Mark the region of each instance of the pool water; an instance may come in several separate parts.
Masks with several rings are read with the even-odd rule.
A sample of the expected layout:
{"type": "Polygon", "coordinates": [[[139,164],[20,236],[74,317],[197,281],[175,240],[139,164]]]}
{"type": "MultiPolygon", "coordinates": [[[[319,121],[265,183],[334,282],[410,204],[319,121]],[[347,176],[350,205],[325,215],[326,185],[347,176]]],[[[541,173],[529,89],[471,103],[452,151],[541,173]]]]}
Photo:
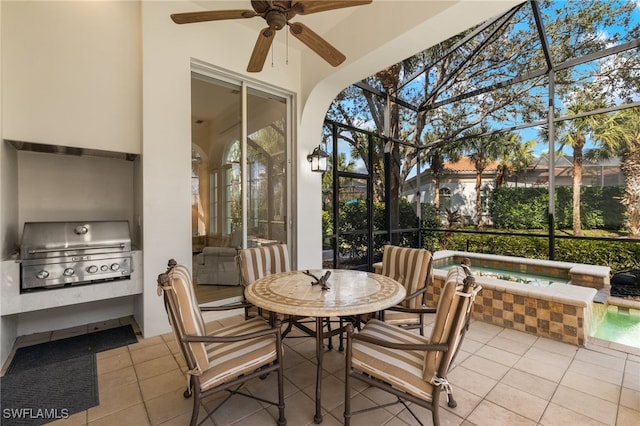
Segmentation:
{"type": "Polygon", "coordinates": [[[639,348],[640,348],[640,315],[636,315],[632,313],[608,310],[597,327],[594,337],[605,340],[639,348]]]}
{"type": "MultiPolygon", "coordinates": [[[[471,272],[477,276],[484,276],[507,281],[518,282],[530,285],[545,287],[550,285],[552,282],[566,284],[569,282],[566,278],[562,278],[528,273],[523,273],[512,271],[486,267],[481,265],[474,265],[472,261],[471,268],[471,272]]],[[[446,270],[452,266],[459,265],[459,262],[452,261],[445,264],[436,266],[437,269],[446,270]]]]}

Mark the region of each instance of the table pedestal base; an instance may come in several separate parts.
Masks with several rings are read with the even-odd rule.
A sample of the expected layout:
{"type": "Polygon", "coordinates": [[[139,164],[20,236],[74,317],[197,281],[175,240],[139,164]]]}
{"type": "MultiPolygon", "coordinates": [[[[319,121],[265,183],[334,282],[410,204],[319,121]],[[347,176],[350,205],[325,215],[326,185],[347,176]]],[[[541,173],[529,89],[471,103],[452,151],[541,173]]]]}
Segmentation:
{"type": "Polygon", "coordinates": [[[323,342],[324,338],[323,333],[323,317],[316,317],[316,347],[317,365],[316,388],[316,412],[314,418],[314,422],[318,424],[322,423],[323,418],[321,408],[321,387],[322,367],[322,363],[324,348],[323,342]]]}
{"type": "MultiPolygon", "coordinates": [[[[323,325],[325,318],[321,317],[316,317],[316,334],[315,332],[316,344],[317,370],[316,379],[316,411],[314,417],[314,424],[321,424],[323,420],[321,405],[321,381],[323,368],[324,340],[326,336],[329,340],[328,348],[332,350],[331,339],[334,335],[343,333],[345,331],[346,327],[342,325],[343,319],[340,322],[341,326],[337,329],[333,330],[329,329],[326,335],[323,330],[323,325]]],[[[342,342],[342,336],[340,339],[340,346],[339,350],[343,351],[342,342]]],[[[330,324],[330,319],[326,318],[328,323],[330,324]]]]}
{"type": "MultiPolygon", "coordinates": [[[[358,315],[382,310],[400,303],[405,297],[406,291],[402,284],[388,277],[368,272],[342,269],[334,269],[326,271],[293,271],[276,273],[263,277],[245,287],[245,296],[248,302],[271,312],[316,319],[316,330],[309,333],[316,338],[317,371],[316,384],[316,407],[314,421],[317,425],[323,421],[321,402],[321,381],[323,366],[324,339],[343,332],[342,327],[333,330],[329,328],[324,334],[323,323],[326,317],[337,317],[341,319],[341,323],[351,317],[357,319],[358,315]],[[318,274],[328,276],[331,271],[330,289],[316,287],[310,291],[309,275],[318,274]]],[[[305,326],[294,319],[292,326],[305,330],[305,326]]]]}

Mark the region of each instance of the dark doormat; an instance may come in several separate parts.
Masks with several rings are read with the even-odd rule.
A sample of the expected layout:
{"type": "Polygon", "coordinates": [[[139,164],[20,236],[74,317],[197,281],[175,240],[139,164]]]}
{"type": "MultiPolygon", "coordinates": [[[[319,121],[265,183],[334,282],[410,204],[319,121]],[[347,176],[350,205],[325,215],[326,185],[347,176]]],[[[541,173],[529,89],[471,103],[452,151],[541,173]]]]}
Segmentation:
{"type": "Polygon", "coordinates": [[[0,392],[1,400],[0,423],[4,426],[41,425],[58,419],[67,417],[99,404],[95,353],[138,342],[131,325],[120,327],[44,343],[18,349],[11,364],[4,377],[0,378],[0,392]]]}
{"type": "Polygon", "coordinates": [[[40,425],[67,417],[95,406],[99,404],[96,370],[95,354],[84,355],[44,366],[38,367],[6,375],[0,379],[2,407],[2,416],[0,423],[4,426],[40,425]]]}
{"type": "Polygon", "coordinates": [[[7,373],[8,374],[63,361],[72,358],[108,350],[138,342],[135,333],[130,325],[123,326],[52,341],[30,346],[19,348],[16,353],[7,373]]]}

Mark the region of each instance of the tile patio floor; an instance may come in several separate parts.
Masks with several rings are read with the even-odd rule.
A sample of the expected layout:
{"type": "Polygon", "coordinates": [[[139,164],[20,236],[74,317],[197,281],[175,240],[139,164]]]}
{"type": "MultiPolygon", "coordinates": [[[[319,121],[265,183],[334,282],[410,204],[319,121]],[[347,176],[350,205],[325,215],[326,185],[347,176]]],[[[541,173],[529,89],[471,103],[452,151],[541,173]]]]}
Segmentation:
{"type": "MultiPolygon", "coordinates": [[[[640,426],[640,350],[621,351],[598,345],[588,348],[580,348],[474,320],[449,376],[458,405],[455,409],[446,408],[446,396],[441,399],[441,422],[445,425],[582,425],[640,426]]],[[[98,377],[100,405],[51,425],[131,426],[154,425],[188,425],[192,401],[182,397],[187,382],[182,372],[184,365],[172,334],[141,339],[139,343],[98,354],[98,377]]],[[[313,338],[285,338],[285,379],[286,415],[289,426],[313,425],[315,365],[315,346],[313,338]]],[[[323,387],[324,426],[342,424],[344,356],[335,349],[325,353],[323,387]]],[[[265,408],[251,400],[236,395],[204,425],[275,425],[276,412],[273,407],[265,408]]],[[[400,425],[415,425],[415,421],[400,405],[353,417],[353,426],[400,425]]],[[[388,400],[386,394],[360,384],[353,398],[354,409],[366,402],[388,400]]],[[[250,392],[274,394],[275,374],[249,388],[250,392]]],[[[238,315],[209,323],[213,327],[243,319],[238,315]]],[[[426,426],[432,424],[429,411],[417,409],[426,426]]],[[[210,399],[204,402],[209,406],[214,402],[210,399]]]]}

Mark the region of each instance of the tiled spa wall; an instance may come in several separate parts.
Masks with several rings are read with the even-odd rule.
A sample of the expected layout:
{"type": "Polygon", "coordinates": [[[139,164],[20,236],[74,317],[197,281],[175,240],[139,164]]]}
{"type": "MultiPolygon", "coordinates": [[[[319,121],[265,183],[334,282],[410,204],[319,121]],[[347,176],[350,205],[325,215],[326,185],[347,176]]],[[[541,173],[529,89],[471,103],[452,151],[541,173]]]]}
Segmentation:
{"type": "Polygon", "coordinates": [[[585,316],[588,315],[587,304],[577,304],[547,300],[540,298],[516,294],[490,289],[485,287],[477,297],[477,302],[474,306],[473,317],[484,321],[568,343],[584,346],[588,333],[585,326],[585,316]]]}
{"type": "MultiPolygon", "coordinates": [[[[477,276],[475,281],[484,287],[476,298],[473,311],[473,318],[505,327],[530,333],[579,346],[584,346],[590,330],[591,306],[596,289],[576,286],[559,285],[555,288],[547,287],[543,288],[528,286],[524,284],[504,282],[477,276]]],[[[435,270],[433,285],[429,286],[425,299],[427,305],[436,306],[447,273],[435,270]]]]}

